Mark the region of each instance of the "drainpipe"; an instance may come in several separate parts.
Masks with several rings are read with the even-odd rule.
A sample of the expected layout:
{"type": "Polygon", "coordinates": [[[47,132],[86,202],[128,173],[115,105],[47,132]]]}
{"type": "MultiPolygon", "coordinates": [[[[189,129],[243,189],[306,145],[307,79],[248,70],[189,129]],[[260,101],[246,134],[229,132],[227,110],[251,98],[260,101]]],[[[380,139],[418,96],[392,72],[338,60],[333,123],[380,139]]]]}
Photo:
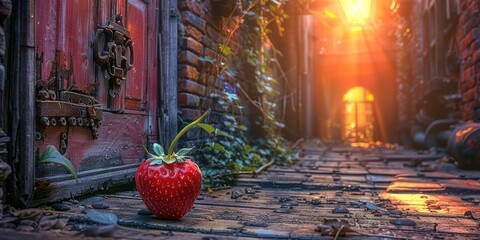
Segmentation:
{"type": "Polygon", "coordinates": [[[13,191],[14,195],[11,203],[20,207],[27,207],[31,201],[33,197],[35,174],[34,162],[35,126],[35,98],[34,94],[35,80],[35,40],[34,36],[35,16],[34,1],[12,1],[13,5],[12,22],[12,27],[11,31],[13,39],[11,48],[13,53],[18,53],[18,58],[13,55],[12,62],[12,103],[12,143],[14,151],[12,151],[13,161],[11,165],[15,176],[13,180],[13,191]]]}

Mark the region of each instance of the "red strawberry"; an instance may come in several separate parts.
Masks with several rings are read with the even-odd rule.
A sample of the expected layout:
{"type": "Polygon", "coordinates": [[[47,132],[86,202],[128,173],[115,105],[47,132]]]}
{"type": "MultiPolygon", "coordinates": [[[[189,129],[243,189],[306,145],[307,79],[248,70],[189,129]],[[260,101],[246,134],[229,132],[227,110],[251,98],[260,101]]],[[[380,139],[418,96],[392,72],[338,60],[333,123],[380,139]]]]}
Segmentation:
{"type": "Polygon", "coordinates": [[[200,169],[194,162],[187,160],[181,163],[150,165],[152,159],[149,159],[140,165],[135,175],[136,185],[138,191],[148,209],[157,217],[163,219],[180,219],[192,208],[195,201],[201,191],[202,175],[200,169]]]}
{"type": "Polygon", "coordinates": [[[193,148],[185,148],[181,149],[176,153],[173,152],[175,146],[180,137],[193,127],[197,126],[210,133],[222,134],[210,125],[200,123],[206,118],[210,111],[206,111],[200,118],[189,124],[178,133],[172,141],[168,150],[167,154],[165,154],[163,148],[157,143],[152,144],[155,155],[150,153],[145,149],[151,157],[139,166],[136,172],[135,179],[137,189],[147,208],[156,216],[163,219],[179,219],[185,215],[192,207],[201,190],[202,176],[200,169],[194,162],[190,161],[187,155],[193,148]]]}

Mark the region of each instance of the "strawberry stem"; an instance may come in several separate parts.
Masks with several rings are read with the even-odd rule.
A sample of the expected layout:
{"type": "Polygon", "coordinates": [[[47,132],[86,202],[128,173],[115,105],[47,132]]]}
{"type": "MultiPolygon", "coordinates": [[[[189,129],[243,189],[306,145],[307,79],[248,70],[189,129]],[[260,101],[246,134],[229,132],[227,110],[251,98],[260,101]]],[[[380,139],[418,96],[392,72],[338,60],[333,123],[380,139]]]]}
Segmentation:
{"type": "Polygon", "coordinates": [[[167,160],[171,160],[173,153],[174,148],[176,145],[179,139],[189,130],[194,127],[198,124],[202,122],[207,116],[210,112],[210,110],[207,110],[202,116],[189,124],[182,129],[175,137],[172,141],[168,149],[167,156],[167,160]]]}

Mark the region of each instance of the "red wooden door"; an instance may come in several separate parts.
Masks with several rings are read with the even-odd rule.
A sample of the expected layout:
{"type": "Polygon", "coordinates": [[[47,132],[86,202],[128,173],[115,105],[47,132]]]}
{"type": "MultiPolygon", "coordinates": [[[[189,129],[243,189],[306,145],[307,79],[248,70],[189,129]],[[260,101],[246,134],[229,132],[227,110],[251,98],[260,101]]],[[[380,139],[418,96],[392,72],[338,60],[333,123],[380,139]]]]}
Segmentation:
{"type": "MultiPolygon", "coordinates": [[[[156,37],[158,32],[157,15],[159,1],[151,0],[35,0],[35,39],[37,50],[37,81],[36,85],[37,103],[36,150],[40,156],[48,145],[53,145],[72,162],[79,174],[79,181],[73,185],[79,189],[73,190],[65,183],[57,183],[56,195],[52,196],[37,190],[38,199],[60,198],[64,195],[75,194],[99,188],[106,181],[131,181],[136,166],[142,159],[144,155],[142,146],[152,139],[157,139],[158,131],[156,111],[158,99],[158,74],[156,37]]],[[[50,164],[37,164],[36,179],[47,179],[52,182],[56,179],[71,181],[63,168],[50,164]]]]}

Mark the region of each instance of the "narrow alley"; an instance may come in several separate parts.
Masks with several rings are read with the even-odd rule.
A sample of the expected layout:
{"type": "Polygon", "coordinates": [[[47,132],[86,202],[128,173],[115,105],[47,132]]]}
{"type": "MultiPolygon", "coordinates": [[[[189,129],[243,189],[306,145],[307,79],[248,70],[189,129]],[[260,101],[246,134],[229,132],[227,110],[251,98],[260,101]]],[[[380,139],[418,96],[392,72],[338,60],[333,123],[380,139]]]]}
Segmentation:
{"type": "Polygon", "coordinates": [[[43,239],[324,239],[480,239],[480,0],[0,0],[0,239],[14,240],[43,239]]]}
{"type": "Polygon", "coordinates": [[[34,233],[26,233],[0,228],[0,233],[10,239],[89,239],[84,236],[106,236],[112,239],[174,239],[178,238],[203,239],[267,238],[274,239],[332,239],[338,237],[342,239],[363,239],[367,237],[373,239],[479,239],[480,209],[480,171],[461,171],[442,154],[436,152],[403,150],[394,145],[379,145],[375,147],[362,148],[336,144],[331,146],[311,144],[305,146],[305,154],[296,165],[289,167],[273,167],[257,177],[247,176],[240,177],[232,187],[201,193],[192,210],[179,221],[158,220],[149,214],[137,192],[129,191],[97,195],[74,202],[63,202],[72,208],[67,211],[53,210],[51,206],[43,206],[44,214],[57,217],[66,223],[69,230],[51,230],[34,233]],[[117,229],[96,229],[85,232],[86,226],[100,226],[84,216],[85,210],[100,202],[109,208],[97,211],[112,213],[118,217],[117,229]]]}

